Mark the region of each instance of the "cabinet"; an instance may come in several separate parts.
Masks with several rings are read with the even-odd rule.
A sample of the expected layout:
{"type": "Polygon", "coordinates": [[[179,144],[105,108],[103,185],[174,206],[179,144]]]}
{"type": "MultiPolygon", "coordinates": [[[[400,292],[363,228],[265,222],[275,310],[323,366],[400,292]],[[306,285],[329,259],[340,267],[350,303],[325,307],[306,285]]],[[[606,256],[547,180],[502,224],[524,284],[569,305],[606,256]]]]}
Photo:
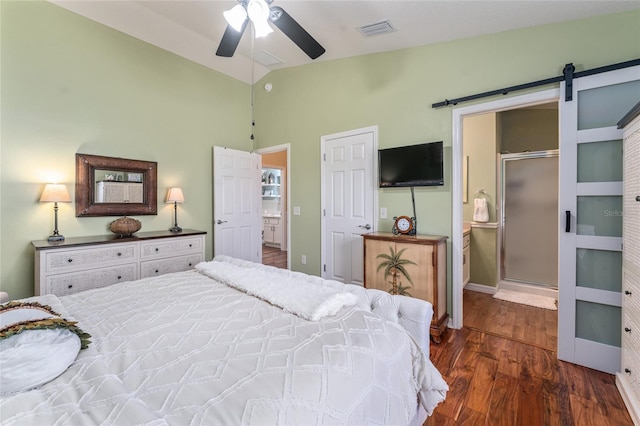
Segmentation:
{"type": "Polygon", "coordinates": [[[414,262],[403,266],[413,281],[412,287],[403,276],[400,276],[402,286],[409,285],[408,292],[411,296],[428,301],[433,305],[434,313],[430,326],[431,339],[440,344],[441,336],[446,329],[448,320],[447,305],[446,272],[447,264],[446,243],[447,237],[419,235],[414,236],[394,235],[390,233],[377,232],[363,235],[364,247],[364,287],[388,291],[393,287],[389,279],[385,280],[384,275],[384,269],[378,270],[378,266],[383,259],[377,257],[382,254],[398,253],[403,250],[401,258],[414,262]]]}
{"type": "Polygon", "coordinates": [[[282,226],[280,222],[280,218],[275,218],[273,217],[269,218],[263,217],[263,241],[265,244],[276,245],[280,246],[282,242],[282,226]]]}
{"type": "Polygon", "coordinates": [[[96,194],[95,198],[96,202],[115,203],[142,203],[144,195],[143,183],[139,182],[127,182],[105,181],[96,182],[96,194]]]}
{"type": "Polygon", "coordinates": [[[622,347],[621,372],[616,375],[616,382],[630,414],[635,424],[640,424],[640,102],[631,113],[626,116],[628,122],[624,123],[624,119],[618,124],[624,127],[623,158],[623,256],[622,315],[622,347]]]}
{"type": "Polygon", "coordinates": [[[74,238],[68,238],[62,242],[53,244],[45,240],[31,242],[35,249],[35,295],[54,294],[59,296],[141,278],[191,269],[198,263],[204,260],[204,231],[184,230],[179,235],[166,231],[136,233],[132,237],[121,238],[115,235],[74,238]]]}
{"type": "Polygon", "coordinates": [[[463,287],[470,281],[470,239],[471,235],[470,231],[468,231],[463,233],[463,287]]]}

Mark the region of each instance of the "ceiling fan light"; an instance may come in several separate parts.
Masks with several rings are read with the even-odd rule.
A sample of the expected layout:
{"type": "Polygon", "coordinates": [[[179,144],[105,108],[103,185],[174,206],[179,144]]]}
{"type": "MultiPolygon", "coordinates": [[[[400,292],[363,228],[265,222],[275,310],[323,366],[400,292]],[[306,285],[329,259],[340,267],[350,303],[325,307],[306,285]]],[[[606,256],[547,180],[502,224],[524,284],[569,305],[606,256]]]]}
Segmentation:
{"type": "Polygon", "coordinates": [[[247,13],[249,17],[254,23],[259,22],[265,22],[269,19],[270,12],[268,4],[263,0],[250,0],[247,6],[247,13]]]}
{"type": "Polygon", "coordinates": [[[247,12],[244,7],[240,3],[228,11],[222,12],[228,24],[234,29],[239,32],[242,30],[243,25],[247,18],[247,12]]]}
{"type": "Polygon", "coordinates": [[[269,34],[273,32],[273,30],[270,26],[267,21],[253,21],[254,23],[255,33],[255,37],[258,38],[266,37],[269,34]]]}

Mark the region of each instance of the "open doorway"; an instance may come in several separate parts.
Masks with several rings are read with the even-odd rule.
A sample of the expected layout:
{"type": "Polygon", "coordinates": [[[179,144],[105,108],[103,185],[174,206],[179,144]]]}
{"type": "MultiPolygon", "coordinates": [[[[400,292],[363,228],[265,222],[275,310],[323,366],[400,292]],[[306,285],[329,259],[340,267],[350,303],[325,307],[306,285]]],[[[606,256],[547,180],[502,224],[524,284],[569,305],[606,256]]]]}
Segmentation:
{"type": "Polygon", "coordinates": [[[493,234],[493,238],[487,238],[494,247],[489,251],[494,253],[493,261],[489,261],[485,263],[489,268],[490,282],[498,284],[500,265],[498,253],[498,219],[501,212],[495,210],[495,203],[499,200],[498,187],[498,156],[499,150],[496,144],[490,152],[490,158],[486,160],[492,169],[492,183],[484,184],[478,184],[474,188],[469,187],[467,179],[468,169],[462,165],[468,165],[463,151],[464,123],[465,118],[511,110],[558,102],[559,90],[554,89],[520,96],[513,97],[471,106],[454,109],[452,118],[453,130],[452,163],[452,200],[453,212],[452,235],[452,314],[451,327],[460,329],[463,325],[463,312],[464,266],[465,260],[464,245],[466,230],[464,226],[463,204],[463,197],[467,204],[473,201],[476,191],[490,187],[496,189],[492,195],[493,209],[489,210],[489,218],[480,223],[478,237],[482,234],[493,234]]]}
{"type": "Polygon", "coordinates": [[[289,145],[287,144],[256,151],[261,155],[262,162],[261,181],[262,245],[262,260],[263,264],[285,269],[289,269],[290,262],[289,249],[290,242],[289,207],[289,145]]]}

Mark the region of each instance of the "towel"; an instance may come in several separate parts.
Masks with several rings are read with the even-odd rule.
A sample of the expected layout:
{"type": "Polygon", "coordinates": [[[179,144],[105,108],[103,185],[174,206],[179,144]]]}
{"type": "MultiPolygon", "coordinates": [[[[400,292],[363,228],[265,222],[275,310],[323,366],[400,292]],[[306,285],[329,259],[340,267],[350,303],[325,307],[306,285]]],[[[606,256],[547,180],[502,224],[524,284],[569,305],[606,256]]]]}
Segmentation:
{"type": "Polygon", "coordinates": [[[475,198],[474,201],[474,209],[473,220],[476,222],[489,222],[489,216],[487,200],[484,198],[475,198]]]}

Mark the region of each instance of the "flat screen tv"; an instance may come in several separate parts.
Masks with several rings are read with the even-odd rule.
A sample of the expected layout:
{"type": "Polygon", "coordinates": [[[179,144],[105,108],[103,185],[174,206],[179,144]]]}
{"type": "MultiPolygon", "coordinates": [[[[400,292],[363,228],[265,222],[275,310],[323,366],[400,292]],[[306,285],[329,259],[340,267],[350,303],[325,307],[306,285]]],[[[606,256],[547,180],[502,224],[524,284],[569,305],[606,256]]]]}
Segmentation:
{"type": "Polygon", "coordinates": [[[379,188],[398,187],[439,186],[444,185],[443,168],[443,141],[426,143],[378,150],[379,188]]]}

